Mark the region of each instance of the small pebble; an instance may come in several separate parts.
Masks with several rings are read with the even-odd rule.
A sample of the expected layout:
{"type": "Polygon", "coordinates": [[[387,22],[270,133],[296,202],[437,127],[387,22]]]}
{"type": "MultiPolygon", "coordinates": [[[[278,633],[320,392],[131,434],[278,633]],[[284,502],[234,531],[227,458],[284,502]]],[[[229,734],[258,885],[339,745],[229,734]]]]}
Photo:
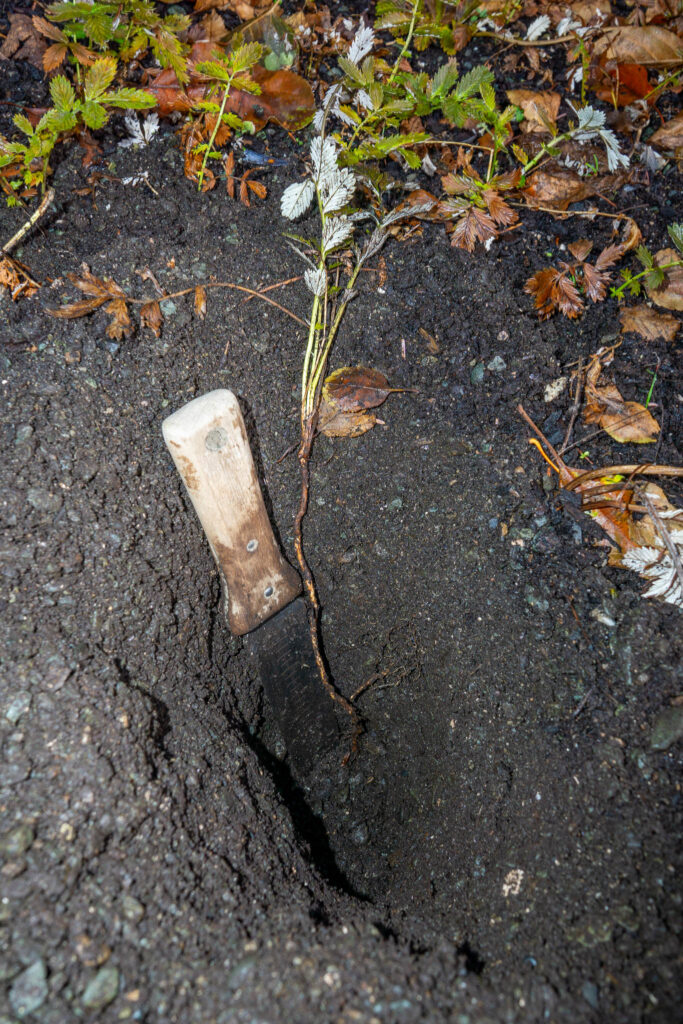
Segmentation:
{"type": "Polygon", "coordinates": [[[101,1009],[113,1001],[118,993],[119,987],[119,970],[115,967],[103,967],[87,985],[82,997],[82,1004],[89,1009],[101,1009]]]}
{"type": "Polygon", "coordinates": [[[16,1015],[22,1019],[35,1012],[44,1002],[48,994],[46,965],[42,960],[37,960],[17,977],[12,986],[9,993],[9,1002],[16,1015]]]}
{"type": "Polygon", "coordinates": [[[502,357],[497,355],[487,364],[487,370],[495,372],[501,372],[506,369],[507,364],[502,357]]]}
{"type": "Polygon", "coordinates": [[[677,741],[683,737],[683,705],[668,708],[661,712],[655,720],[650,741],[650,747],[654,750],[665,751],[677,741]]]}
{"type": "Polygon", "coordinates": [[[35,836],[33,829],[28,825],[22,824],[4,833],[0,838],[0,856],[9,859],[18,858],[29,849],[34,842],[35,836]]]}

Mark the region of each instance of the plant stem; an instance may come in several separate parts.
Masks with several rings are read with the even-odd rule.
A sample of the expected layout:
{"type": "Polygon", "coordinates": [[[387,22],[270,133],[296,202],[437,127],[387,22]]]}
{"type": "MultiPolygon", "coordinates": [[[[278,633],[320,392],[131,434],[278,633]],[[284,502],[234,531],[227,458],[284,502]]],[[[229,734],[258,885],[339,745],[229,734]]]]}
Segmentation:
{"type": "Polygon", "coordinates": [[[620,299],[624,297],[625,291],[635,282],[656,270],[664,271],[670,269],[683,266],[683,260],[680,259],[645,269],[624,281],[622,284],[611,289],[612,296],[620,299]]]}
{"type": "Polygon", "coordinates": [[[201,169],[198,178],[198,190],[201,191],[204,175],[210,152],[213,148],[214,142],[221,124],[230,91],[232,79],[232,73],[228,82],[226,83],[221,106],[205,151],[201,169]]]}

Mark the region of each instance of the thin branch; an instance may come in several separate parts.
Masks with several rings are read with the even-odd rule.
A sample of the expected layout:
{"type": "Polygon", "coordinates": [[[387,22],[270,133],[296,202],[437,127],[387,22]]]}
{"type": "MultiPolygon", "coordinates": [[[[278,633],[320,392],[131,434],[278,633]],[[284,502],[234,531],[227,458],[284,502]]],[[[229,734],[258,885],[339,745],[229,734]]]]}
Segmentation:
{"type": "Polygon", "coordinates": [[[591,479],[624,474],[639,475],[683,477],[683,467],[678,467],[644,463],[646,464],[629,464],[615,465],[594,469],[581,474],[565,486],[565,490],[573,490],[581,487],[591,479]]]}
{"type": "Polygon", "coordinates": [[[2,254],[8,254],[20,242],[35,224],[44,214],[53,198],[55,193],[53,188],[49,188],[38,207],[27,221],[19,230],[2,248],[2,254]]]}

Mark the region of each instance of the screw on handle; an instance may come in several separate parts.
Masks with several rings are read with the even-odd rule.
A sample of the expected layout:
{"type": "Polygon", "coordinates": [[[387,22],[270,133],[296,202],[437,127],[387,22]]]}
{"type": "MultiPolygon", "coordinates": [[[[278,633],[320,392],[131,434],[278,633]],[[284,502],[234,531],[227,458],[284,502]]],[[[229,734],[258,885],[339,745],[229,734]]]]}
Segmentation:
{"type": "Polygon", "coordinates": [[[301,591],[301,582],[297,573],[284,558],[276,541],[264,502],[238,401],[232,391],[220,389],[195,399],[167,418],[162,425],[164,439],[197,513],[220,571],[224,587],[226,617],[232,634],[242,635],[256,628],[292,601],[301,591]]]}

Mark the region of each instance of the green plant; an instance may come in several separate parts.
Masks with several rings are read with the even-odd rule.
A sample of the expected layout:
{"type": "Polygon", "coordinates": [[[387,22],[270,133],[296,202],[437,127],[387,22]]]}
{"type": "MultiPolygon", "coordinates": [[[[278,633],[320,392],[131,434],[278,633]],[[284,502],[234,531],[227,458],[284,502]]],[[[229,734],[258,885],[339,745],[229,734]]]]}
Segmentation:
{"type": "Polygon", "coordinates": [[[38,29],[54,41],[47,52],[45,62],[46,70],[51,70],[60,65],[69,52],[74,59],[87,63],[89,58],[81,49],[85,41],[92,50],[114,55],[124,62],[142,58],[149,50],[162,67],[171,67],[182,84],[188,81],[186,56],[189,46],[181,41],[180,35],[189,28],[191,20],[187,15],[175,13],[160,15],[152,0],[99,0],[93,3],[78,1],[53,3],[45,10],[48,21],[36,19],[38,29]]]}
{"type": "MultiPolygon", "coordinates": [[[[605,114],[588,105],[577,109],[573,108],[578,121],[570,125],[566,132],[560,134],[549,120],[544,121],[553,139],[549,142],[542,141],[540,151],[531,159],[520,147],[513,146],[513,151],[522,165],[522,188],[526,183],[526,178],[544,158],[557,158],[560,154],[560,145],[571,140],[581,143],[597,140],[601,141],[605,147],[609,171],[615,171],[621,166],[629,166],[629,157],[622,153],[613,131],[605,127],[605,114]]],[[[580,166],[584,173],[594,172],[596,166],[584,160],[580,166]]]]}
{"type": "Polygon", "coordinates": [[[649,291],[661,288],[666,283],[666,271],[683,266],[683,221],[668,226],[667,231],[674,245],[682,257],[662,263],[656,264],[654,255],[641,243],[635,251],[635,255],[644,269],[635,275],[627,268],[622,269],[621,274],[623,280],[621,284],[611,288],[611,296],[620,300],[624,298],[626,292],[633,296],[638,296],[641,292],[641,280],[649,291]]]}
{"type": "Polygon", "coordinates": [[[196,68],[212,85],[208,96],[196,105],[195,109],[201,111],[211,122],[211,133],[208,141],[199,143],[194,149],[194,153],[203,155],[202,165],[198,175],[198,187],[201,192],[208,158],[221,159],[223,155],[214,148],[217,137],[221,128],[252,134],[256,131],[253,122],[241,118],[233,112],[227,111],[226,107],[231,90],[236,89],[255,95],[261,92],[259,85],[246,73],[262,58],[267,49],[260,44],[252,41],[227,52],[214,51],[211,60],[198,62],[196,68]],[[216,98],[222,89],[222,96],[219,103],[216,98]]]}
{"type": "Polygon", "coordinates": [[[14,124],[28,141],[9,141],[0,135],[0,172],[4,169],[6,185],[11,191],[7,198],[8,206],[18,202],[17,195],[20,189],[38,189],[44,193],[50,170],[50,158],[57,143],[64,135],[81,125],[94,130],[101,128],[106,122],[112,109],[146,109],[156,105],[155,98],[143,90],[129,87],[111,89],[117,70],[117,60],[108,56],[101,58],[79,75],[78,91],[63,74],[55,76],[50,83],[50,93],[53,105],[40,119],[35,126],[22,114],[15,115],[14,124]],[[9,177],[9,171],[14,171],[14,177],[9,177]]]}
{"type": "Polygon", "coordinates": [[[473,32],[479,9],[479,0],[470,0],[456,5],[445,0],[418,0],[417,4],[410,0],[381,0],[377,3],[375,29],[386,30],[399,39],[407,33],[414,36],[416,50],[423,51],[432,43],[437,43],[446,54],[451,56],[467,42],[473,32]]]}
{"type": "MultiPolygon", "coordinates": [[[[416,21],[413,17],[397,58],[392,65],[371,53],[375,43],[374,33],[366,26],[360,29],[346,56],[337,59],[344,78],[326,95],[325,116],[334,115],[352,129],[349,136],[340,131],[334,135],[342,149],[341,162],[351,165],[370,160],[382,160],[393,154],[400,153],[412,169],[420,166],[420,158],[414,151],[415,146],[429,141],[429,134],[422,131],[400,132],[401,125],[412,118],[441,112],[451,124],[461,126],[471,117],[490,126],[494,137],[494,159],[515,109],[511,106],[502,114],[497,110],[491,72],[483,67],[475,68],[460,77],[456,60],[448,60],[431,78],[427,73],[404,70],[404,61],[412,39],[416,21]]],[[[414,17],[419,8],[419,0],[410,6],[414,17]]]]}

